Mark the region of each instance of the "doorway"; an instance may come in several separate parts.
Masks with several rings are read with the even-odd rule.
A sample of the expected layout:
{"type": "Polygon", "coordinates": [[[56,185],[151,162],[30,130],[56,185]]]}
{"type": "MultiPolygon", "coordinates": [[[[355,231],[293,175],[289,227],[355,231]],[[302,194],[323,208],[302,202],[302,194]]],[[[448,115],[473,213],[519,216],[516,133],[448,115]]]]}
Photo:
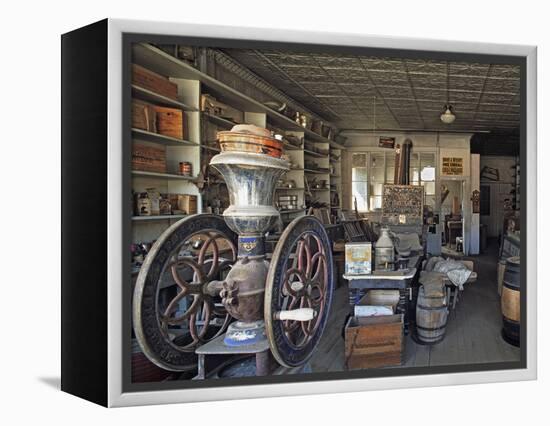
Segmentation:
{"type": "Polygon", "coordinates": [[[449,179],[442,179],[440,182],[440,192],[441,196],[440,203],[440,217],[443,223],[443,243],[444,251],[452,255],[454,251],[458,254],[465,254],[465,249],[464,238],[465,234],[464,223],[465,213],[464,208],[465,204],[464,195],[466,194],[465,187],[465,180],[449,179]]]}

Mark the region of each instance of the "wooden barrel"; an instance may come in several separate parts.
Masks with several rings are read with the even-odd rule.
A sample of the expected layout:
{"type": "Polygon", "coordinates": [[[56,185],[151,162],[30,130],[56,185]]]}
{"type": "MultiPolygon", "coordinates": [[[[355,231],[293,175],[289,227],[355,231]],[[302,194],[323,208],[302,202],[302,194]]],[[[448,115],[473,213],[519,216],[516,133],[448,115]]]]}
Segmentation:
{"type": "Polygon", "coordinates": [[[515,346],[519,346],[520,336],[520,257],[511,257],[506,260],[506,264],[504,272],[501,302],[501,308],[503,319],[503,327],[502,332],[504,339],[515,346]]]}
{"type": "Polygon", "coordinates": [[[506,261],[505,259],[501,259],[497,264],[497,289],[499,297],[502,293],[502,289],[504,276],[504,273],[506,265],[506,261]]]}
{"type": "Polygon", "coordinates": [[[423,286],[419,288],[416,309],[416,319],[417,337],[420,342],[427,344],[433,344],[441,342],[445,335],[448,311],[446,304],[446,300],[444,292],[439,296],[426,296],[423,286]]]}

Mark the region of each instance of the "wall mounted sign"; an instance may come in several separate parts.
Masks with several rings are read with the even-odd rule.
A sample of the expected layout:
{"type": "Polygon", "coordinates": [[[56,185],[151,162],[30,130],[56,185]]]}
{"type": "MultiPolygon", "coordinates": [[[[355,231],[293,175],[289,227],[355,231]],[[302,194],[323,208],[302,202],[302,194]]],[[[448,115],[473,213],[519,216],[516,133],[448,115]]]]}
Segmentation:
{"type": "Polygon", "coordinates": [[[481,178],[482,180],[493,181],[498,181],[500,180],[500,176],[499,169],[487,166],[484,166],[482,170],[481,171],[481,178]]]}
{"type": "Polygon", "coordinates": [[[442,157],[442,169],[441,174],[446,175],[454,176],[458,176],[463,175],[464,170],[463,159],[462,157],[442,157]]]}
{"type": "Polygon", "coordinates": [[[395,146],[395,138],[393,137],[385,137],[381,136],[379,139],[379,147],[393,149],[395,146]]]}
{"type": "Polygon", "coordinates": [[[423,210],[424,190],[423,186],[413,185],[384,185],[383,191],[382,210],[382,222],[386,224],[401,225],[418,225],[423,223],[423,210]]]}

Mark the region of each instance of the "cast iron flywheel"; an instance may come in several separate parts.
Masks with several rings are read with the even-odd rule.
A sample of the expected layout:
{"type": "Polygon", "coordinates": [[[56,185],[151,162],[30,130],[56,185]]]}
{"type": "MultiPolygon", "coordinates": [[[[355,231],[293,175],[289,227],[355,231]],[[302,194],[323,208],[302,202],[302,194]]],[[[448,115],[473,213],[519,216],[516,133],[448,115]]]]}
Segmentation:
{"type": "Polygon", "coordinates": [[[237,259],[236,234],[228,228],[224,220],[220,216],[208,214],[199,214],[182,219],[167,229],[154,244],[139,272],[135,288],[133,302],[133,321],[136,337],[146,356],[159,367],[172,371],[187,371],[196,368],[196,356],[194,352],[197,347],[224,333],[231,319],[222,304],[220,298],[207,292],[207,285],[214,280],[222,280],[237,259]]]}

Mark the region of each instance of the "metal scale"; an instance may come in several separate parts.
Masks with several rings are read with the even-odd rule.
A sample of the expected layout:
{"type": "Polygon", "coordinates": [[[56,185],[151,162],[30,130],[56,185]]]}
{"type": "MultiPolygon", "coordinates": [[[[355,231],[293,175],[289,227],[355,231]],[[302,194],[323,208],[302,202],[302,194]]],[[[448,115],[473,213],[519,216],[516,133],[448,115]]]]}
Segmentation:
{"type": "Polygon", "coordinates": [[[164,369],[177,372],[197,372],[196,379],[212,377],[208,369],[207,356],[246,354],[249,358],[255,354],[255,363],[250,374],[265,375],[281,371],[272,360],[271,354],[280,367],[296,370],[306,365],[320,339],[326,325],[333,292],[332,256],[330,240],[321,222],[312,216],[299,217],[289,224],[281,236],[269,262],[265,250],[264,235],[279,219],[279,211],[272,205],[278,179],[289,170],[289,163],[282,158],[282,142],[271,137],[269,131],[255,126],[236,126],[230,131],[217,134],[222,152],[212,158],[210,164],[220,172],[229,188],[230,205],[223,215],[199,214],[184,218],[167,229],[155,243],[145,260],[137,279],[133,302],[133,320],[136,337],[145,355],[154,363],[164,369]]]}

